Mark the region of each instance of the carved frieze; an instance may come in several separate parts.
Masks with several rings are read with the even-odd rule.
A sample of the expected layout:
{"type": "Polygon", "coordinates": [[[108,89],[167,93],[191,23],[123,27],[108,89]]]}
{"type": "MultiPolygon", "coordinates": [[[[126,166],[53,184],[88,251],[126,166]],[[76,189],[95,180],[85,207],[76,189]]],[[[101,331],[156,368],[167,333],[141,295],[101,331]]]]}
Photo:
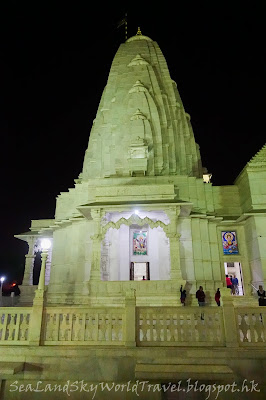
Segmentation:
{"type": "Polygon", "coordinates": [[[138,216],[139,215],[133,214],[127,219],[123,217],[116,222],[112,222],[112,221],[108,222],[102,229],[103,234],[104,234],[108,231],[107,230],[111,228],[115,229],[119,229],[122,224],[129,226],[135,224],[141,226],[145,226],[143,225],[148,224],[152,229],[160,226],[165,232],[167,225],[161,221],[154,221],[151,219],[147,217],[143,218],[143,219],[138,216]]]}

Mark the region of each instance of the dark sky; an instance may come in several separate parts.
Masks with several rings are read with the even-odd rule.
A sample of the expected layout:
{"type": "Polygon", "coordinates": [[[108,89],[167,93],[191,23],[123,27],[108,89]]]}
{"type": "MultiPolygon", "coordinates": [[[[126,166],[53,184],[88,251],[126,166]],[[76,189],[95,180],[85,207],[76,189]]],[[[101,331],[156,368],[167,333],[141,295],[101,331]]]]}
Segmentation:
{"type": "Polygon", "coordinates": [[[186,111],[190,114],[196,140],[200,146],[203,163],[213,175],[213,185],[232,184],[240,171],[250,159],[266,143],[265,126],[265,10],[264,1],[201,1],[159,2],[130,2],[131,6],[118,6],[118,2],[102,2],[97,5],[88,1],[63,2],[55,1],[10,1],[2,2],[0,13],[1,39],[1,114],[0,118],[1,140],[1,204],[0,271],[12,278],[23,265],[25,246],[18,239],[13,239],[13,235],[28,230],[31,219],[54,218],[55,196],[71,187],[81,171],[90,131],[115,53],[124,38],[124,29],[116,27],[124,12],[128,11],[128,35],[133,36],[140,25],[143,34],[157,41],[167,61],[171,76],[176,81],[186,111]]]}

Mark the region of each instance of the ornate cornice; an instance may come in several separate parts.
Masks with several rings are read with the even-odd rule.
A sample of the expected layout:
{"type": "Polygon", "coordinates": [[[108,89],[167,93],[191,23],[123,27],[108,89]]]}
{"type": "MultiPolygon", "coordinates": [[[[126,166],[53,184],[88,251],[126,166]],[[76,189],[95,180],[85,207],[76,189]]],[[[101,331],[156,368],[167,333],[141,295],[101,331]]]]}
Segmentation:
{"type": "Polygon", "coordinates": [[[111,228],[115,229],[119,229],[121,225],[125,224],[123,225],[129,226],[133,224],[136,224],[140,226],[147,224],[153,229],[154,228],[160,227],[164,229],[165,232],[167,225],[161,221],[159,221],[159,220],[155,222],[149,218],[147,217],[141,219],[138,215],[132,214],[130,218],[127,219],[123,217],[116,222],[116,223],[111,221],[102,227],[102,231],[104,235],[107,231],[107,230],[111,228]]]}

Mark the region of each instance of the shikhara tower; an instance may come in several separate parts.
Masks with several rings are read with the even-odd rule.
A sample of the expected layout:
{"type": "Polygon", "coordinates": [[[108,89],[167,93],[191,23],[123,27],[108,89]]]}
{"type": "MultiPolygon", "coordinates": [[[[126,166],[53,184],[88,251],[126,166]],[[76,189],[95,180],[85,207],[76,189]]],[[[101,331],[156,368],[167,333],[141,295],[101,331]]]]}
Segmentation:
{"type": "Polygon", "coordinates": [[[202,177],[210,176],[202,166],[199,148],[195,141],[189,115],[185,111],[175,83],[171,78],[166,61],[157,43],[137,30],[137,34],[121,44],[114,58],[109,75],[91,131],[82,171],[73,188],[57,197],[55,220],[32,221],[31,232],[16,236],[29,242],[22,293],[28,302],[33,295],[32,272],[34,261],[34,248],[41,237],[53,237],[53,248],[46,267],[47,303],[92,304],[120,304],[127,290],[134,287],[138,304],[160,305],[177,303],[180,284],[187,285],[191,304],[195,302],[194,295],[197,286],[204,285],[209,303],[213,305],[215,288],[225,286],[225,274],[229,273],[238,277],[240,293],[247,296],[251,293],[250,284],[257,286],[265,280],[266,270],[266,257],[263,250],[266,246],[265,213],[266,206],[265,163],[265,148],[246,166],[232,186],[214,187],[202,177]],[[145,288],[140,281],[143,275],[147,280],[145,288]],[[260,236],[253,236],[259,226],[260,236]]]}
{"type": "Polygon", "coordinates": [[[145,36],[139,34],[127,40],[127,42],[121,45],[113,61],[106,87],[103,93],[96,118],[91,131],[89,144],[84,161],[82,180],[97,178],[139,176],[146,175],[150,177],[157,176],[183,175],[202,178],[202,169],[198,145],[195,142],[189,116],[185,111],[175,83],[171,78],[165,59],[157,43],[145,36]]]}

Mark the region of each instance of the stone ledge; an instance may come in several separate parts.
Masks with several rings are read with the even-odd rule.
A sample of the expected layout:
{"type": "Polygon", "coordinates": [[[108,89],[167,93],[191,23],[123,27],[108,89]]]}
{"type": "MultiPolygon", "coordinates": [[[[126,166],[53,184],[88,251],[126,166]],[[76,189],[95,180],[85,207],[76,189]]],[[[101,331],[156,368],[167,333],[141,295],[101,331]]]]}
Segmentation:
{"type": "Polygon", "coordinates": [[[184,379],[188,378],[195,379],[206,378],[207,375],[209,379],[229,379],[233,377],[233,373],[232,369],[225,365],[212,365],[201,363],[203,364],[195,365],[181,364],[177,365],[169,364],[136,364],[135,371],[135,378],[140,379],[162,379],[162,378],[171,380],[176,379],[184,379]]]}
{"type": "Polygon", "coordinates": [[[25,363],[23,362],[0,362],[0,371],[1,375],[13,375],[23,371],[24,369],[25,363]]]}

